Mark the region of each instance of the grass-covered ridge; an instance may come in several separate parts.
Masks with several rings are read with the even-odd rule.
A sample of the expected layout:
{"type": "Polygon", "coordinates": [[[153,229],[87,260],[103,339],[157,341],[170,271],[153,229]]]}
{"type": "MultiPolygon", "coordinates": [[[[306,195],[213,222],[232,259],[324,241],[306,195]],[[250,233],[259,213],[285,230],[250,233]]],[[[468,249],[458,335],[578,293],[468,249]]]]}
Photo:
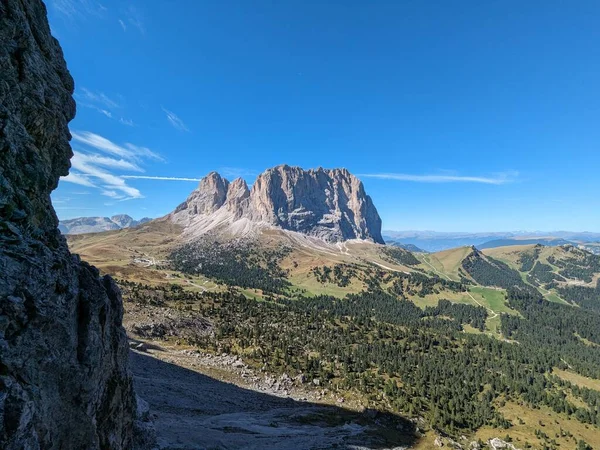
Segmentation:
{"type": "Polygon", "coordinates": [[[574,448],[579,439],[598,446],[593,433],[599,433],[595,389],[567,386],[563,375],[600,383],[600,345],[597,333],[600,323],[595,307],[598,297],[595,271],[591,283],[559,274],[567,267],[591,267],[593,260],[577,249],[528,247],[479,251],[466,247],[433,254],[398,254],[396,260],[383,252],[382,247],[360,243],[331,246],[298,245],[274,233],[271,241],[232,242],[224,239],[183,246],[178,242],[166,253],[171,235],[164,224],[155,236],[133,230],[125,232],[79,237],[73,241],[91,256],[97,248],[102,269],[143,284],[123,283],[126,298],[158,313],[151,315],[157,323],[135,327],[140,337],[181,341],[209,352],[238,354],[254,368],[274,374],[302,375],[339,396],[361,399],[365,406],[423,420],[423,428],[458,438],[463,434],[471,437],[512,436],[517,448],[526,448],[525,441],[539,448],[574,448]],[[155,242],[163,243],[158,257],[151,253],[155,242]],[[541,411],[553,421],[539,419],[541,411]],[[145,261],[154,259],[158,262],[147,267],[145,261]],[[560,427],[570,431],[562,437],[560,427]]]}

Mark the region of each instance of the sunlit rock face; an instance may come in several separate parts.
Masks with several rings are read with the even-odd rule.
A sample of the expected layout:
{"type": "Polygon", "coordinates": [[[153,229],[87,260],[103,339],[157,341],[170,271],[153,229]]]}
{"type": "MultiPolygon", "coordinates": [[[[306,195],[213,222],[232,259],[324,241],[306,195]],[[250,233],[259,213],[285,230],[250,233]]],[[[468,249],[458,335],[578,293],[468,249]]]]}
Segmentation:
{"type": "MultiPolygon", "coordinates": [[[[371,199],[366,193],[361,181],[345,169],[316,169],[304,170],[298,167],[282,165],[267,170],[258,176],[250,191],[242,178],[230,183],[214,172],[202,179],[198,188],[170,215],[175,222],[191,228],[200,234],[221,224],[231,224],[242,219],[257,226],[268,225],[317,237],[329,242],[337,242],[353,239],[365,239],[383,244],[381,233],[381,220],[371,199]]],[[[237,227],[244,230],[249,227],[237,227]]]]}

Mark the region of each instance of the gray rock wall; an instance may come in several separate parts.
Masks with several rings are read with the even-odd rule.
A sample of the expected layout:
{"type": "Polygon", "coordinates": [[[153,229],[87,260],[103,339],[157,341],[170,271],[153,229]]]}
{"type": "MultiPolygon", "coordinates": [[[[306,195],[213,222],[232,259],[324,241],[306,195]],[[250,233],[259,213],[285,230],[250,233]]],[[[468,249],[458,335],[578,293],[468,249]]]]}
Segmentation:
{"type": "MultiPolygon", "coordinates": [[[[203,178],[198,187],[171,215],[171,219],[185,227],[194,225],[196,220],[208,219],[209,229],[220,223],[231,223],[243,218],[257,224],[267,224],[317,237],[330,242],[337,242],[353,239],[369,239],[378,243],[384,243],[381,233],[381,219],[370,197],[366,194],[362,182],[345,169],[316,169],[304,170],[298,167],[281,165],[267,170],[258,176],[250,191],[242,179],[234,180],[231,184],[213,171],[203,178]]],[[[206,227],[201,226],[196,229],[201,234],[206,231],[206,227]]]]}
{"type": "Polygon", "coordinates": [[[361,181],[345,169],[318,169],[304,170],[300,168],[282,165],[267,170],[259,175],[253,186],[250,194],[252,207],[251,216],[254,220],[268,222],[286,229],[300,232],[334,242],[357,238],[362,239],[370,239],[378,243],[383,243],[381,232],[381,220],[371,199],[366,193],[361,181]]]}
{"type": "Polygon", "coordinates": [[[51,36],[44,6],[40,0],[0,0],[0,449],[93,449],[98,448],[131,449],[135,399],[127,362],[128,352],[126,335],[121,323],[123,313],[120,292],[110,277],[100,277],[97,270],[70,254],[65,241],[57,229],[58,221],[50,201],[50,192],[57,187],[59,177],[67,174],[72,153],[69,143],[68,123],[75,115],[75,104],[72,98],[74,85],[57,41],[51,36]]]}

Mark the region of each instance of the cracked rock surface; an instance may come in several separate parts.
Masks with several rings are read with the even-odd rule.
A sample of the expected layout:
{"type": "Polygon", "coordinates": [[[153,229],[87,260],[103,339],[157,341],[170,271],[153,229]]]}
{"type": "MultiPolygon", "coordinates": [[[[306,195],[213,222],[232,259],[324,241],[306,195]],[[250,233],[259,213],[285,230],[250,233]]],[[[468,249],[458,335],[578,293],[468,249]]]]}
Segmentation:
{"type": "Polygon", "coordinates": [[[7,449],[128,449],[134,446],[134,419],[137,404],[129,371],[127,338],[121,323],[123,311],[120,291],[109,276],[101,277],[96,269],[70,254],[65,240],[57,229],[58,221],[50,200],[50,192],[57,187],[59,177],[67,175],[72,154],[68,124],[75,114],[74,83],[67,69],[60,46],[50,33],[45,5],[39,0],[1,0],[0,5],[0,448],[7,449]]]}

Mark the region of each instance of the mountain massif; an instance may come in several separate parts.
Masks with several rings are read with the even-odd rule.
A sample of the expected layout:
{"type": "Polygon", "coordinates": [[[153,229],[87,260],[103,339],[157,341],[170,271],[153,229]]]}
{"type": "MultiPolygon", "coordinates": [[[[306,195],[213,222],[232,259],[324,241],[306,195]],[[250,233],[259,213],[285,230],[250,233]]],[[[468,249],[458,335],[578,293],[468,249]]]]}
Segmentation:
{"type": "Polygon", "coordinates": [[[250,189],[242,178],[230,182],[215,172],[210,173],[200,181],[198,188],[170,215],[172,221],[185,227],[188,234],[195,236],[201,235],[209,231],[225,229],[233,234],[247,234],[264,227],[275,227],[320,238],[327,242],[338,242],[354,239],[369,240],[378,243],[384,243],[381,233],[381,219],[371,199],[366,193],[361,181],[345,169],[303,169],[282,164],[260,174],[250,189]]]}
{"type": "Polygon", "coordinates": [[[146,217],[139,220],[136,220],[126,214],[121,214],[110,217],[82,217],[59,221],[59,230],[64,234],[75,234],[94,233],[133,227],[143,224],[151,220],[152,219],[146,217]]]}

